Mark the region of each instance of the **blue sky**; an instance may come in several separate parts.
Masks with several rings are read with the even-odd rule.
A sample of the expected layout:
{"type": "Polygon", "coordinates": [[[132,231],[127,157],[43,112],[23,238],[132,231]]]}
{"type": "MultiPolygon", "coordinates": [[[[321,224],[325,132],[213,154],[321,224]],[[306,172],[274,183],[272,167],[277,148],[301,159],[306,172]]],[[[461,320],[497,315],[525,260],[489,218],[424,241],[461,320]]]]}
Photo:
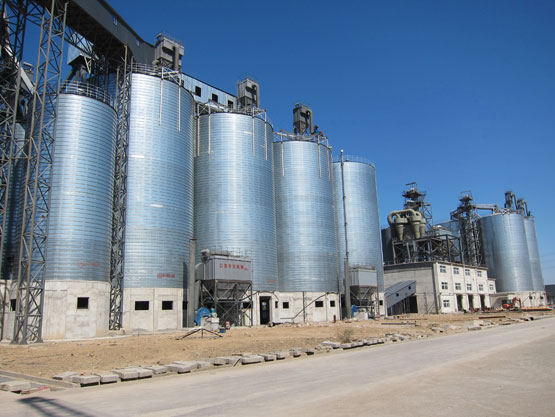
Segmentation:
{"type": "Polygon", "coordinates": [[[247,74],[260,81],[262,105],[267,109],[276,129],[291,129],[293,104],[300,101],[312,107],[316,122],[329,137],[334,150],[368,158],[376,163],[382,227],[388,212],[402,206],[401,192],[407,183],[415,181],[428,195],[436,223],[448,219],[450,211],[456,208],[461,190],[471,190],[477,203],[503,203],[504,191],[510,189],[527,200],[535,217],[545,283],[555,283],[555,211],[554,173],[552,161],[555,157],[555,2],[551,1],[316,1],[281,1],[277,2],[231,1],[204,2],[160,0],[110,0],[111,4],[146,41],[153,42],[157,33],[167,32],[185,44],[183,71],[227,91],[234,92],[236,82],[247,74]]]}

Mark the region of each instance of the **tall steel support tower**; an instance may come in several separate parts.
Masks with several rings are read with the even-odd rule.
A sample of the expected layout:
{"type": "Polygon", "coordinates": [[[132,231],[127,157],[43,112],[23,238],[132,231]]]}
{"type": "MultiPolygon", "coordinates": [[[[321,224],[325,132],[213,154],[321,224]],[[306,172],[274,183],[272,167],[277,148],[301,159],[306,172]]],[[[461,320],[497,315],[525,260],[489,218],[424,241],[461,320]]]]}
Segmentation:
{"type": "Polygon", "coordinates": [[[37,62],[35,69],[34,88],[28,123],[28,130],[23,150],[27,164],[25,178],[23,207],[22,228],[17,276],[17,290],[15,322],[12,343],[41,342],[42,316],[42,304],[44,293],[44,270],[46,259],[46,246],[53,147],[55,135],[56,99],[60,85],[62,58],[64,40],[67,3],[59,0],[52,0],[48,8],[43,9],[33,4],[28,8],[27,21],[39,24],[39,42],[37,62]]]}
{"type": "MultiPolygon", "coordinates": [[[[118,137],[116,157],[111,268],[110,329],[121,328],[121,312],[125,226],[125,209],[129,112],[129,95],[134,44],[129,49],[124,41],[105,30],[103,15],[88,14],[81,3],[64,0],[1,0],[0,21],[0,206],[0,271],[5,273],[6,234],[10,184],[15,158],[25,159],[24,193],[21,214],[21,233],[14,274],[17,278],[17,294],[13,343],[41,342],[43,293],[53,148],[55,138],[56,98],[60,90],[64,41],[81,51],[91,77],[89,81],[106,88],[116,76],[116,106],[118,113],[118,137]],[[23,69],[22,61],[25,30],[28,22],[39,27],[38,55],[33,81],[23,69]],[[22,144],[15,140],[16,123],[21,123],[26,116],[26,137],[22,144]]],[[[7,285],[8,276],[1,275],[0,279],[7,285]]],[[[0,308],[0,315],[4,311],[5,301],[0,299],[3,303],[0,308]]],[[[149,60],[147,51],[142,60],[149,60]]],[[[1,316],[0,327],[5,323],[1,316]]]]}
{"type": "Polygon", "coordinates": [[[4,263],[6,256],[7,224],[10,186],[13,167],[13,156],[16,151],[15,131],[18,117],[24,117],[23,111],[19,111],[22,71],[21,67],[25,28],[27,17],[27,1],[7,1],[3,0],[0,17],[0,278],[3,284],[4,291],[0,291],[0,339],[4,338],[4,330],[8,276],[4,263]]]}
{"type": "Polygon", "coordinates": [[[481,242],[479,234],[479,229],[476,224],[476,222],[479,217],[472,201],[473,199],[470,191],[466,191],[462,193],[460,200],[460,204],[457,209],[451,213],[451,219],[459,222],[460,235],[461,239],[462,247],[463,262],[472,265],[482,265],[481,242]]]}
{"type": "MultiPolygon", "coordinates": [[[[1,24],[0,29],[0,147],[0,217],[0,274],[4,271],[3,266],[6,237],[6,229],[10,179],[12,171],[12,156],[14,149],[15,124],[18,116],[25,116],[18,113],[18,109],[21,80],[21,66],[27,7],[27,2],[16,2],[2,1],[2,6],[0,20],[1,24]]],[[[2,275],[3,280],[8,278],[2,275]]]]}
{"type": "Polygon", "coordinates": [[[474,204],[471,191],[463,191],[459,200],[460,204],[455,211],[451,212],[451,220],[458,221],[459,225],[462,248],[461,252],[463,257],[463,262],[472,265],[480,266],[484,264],[481,243],[480,229],[477,224],[477,220],[479,219],[478,210],[485,210],[494,213],[499,212],[499,207],[494,204],[474,204]]]}
{"type": "Polygon", "coordinates": [[[127,193],[127,171],[129,135],[129,114],[132,59],[127,47],[125,48],[123,63],[117,70],[117,108],[118,120],[117,143],[115,167],[115,178],[112,227],[112,248],[110,281],[111,285],[110,298],[110,309],[109,328],[114,331],[122,327],[124,259],[125,238],[126,199],[127,193]]]}
{"type": "MultiPolygon", "coordinates": [[[[27,2],[3,1],[0,19],[1,24],[0,31],[0,150],[0,252],[0,273],[3,273],[3,266],[6,236],[6,229],[10,179],[12,171],[12,157],[14,144],[15,128],[17,117],[23,114],[18,115],[18,110],[20,99],[21,67],[27,10],[27,2]]],[[[8,278],[2,276],[3,280],[8,278]]]]}
{"type": "Polygon", "coordinates": [[[427,228],[433,227],[433,221],[432,208],[431,204],[425,201],[426,192],[421,192],[418,188],[416,182],[405,184],[408,186],[408,190],[403,191],[402,195],[404,198],[404,209],[412,209],[420,212],[426,220],[426,224],[427,228]]]}

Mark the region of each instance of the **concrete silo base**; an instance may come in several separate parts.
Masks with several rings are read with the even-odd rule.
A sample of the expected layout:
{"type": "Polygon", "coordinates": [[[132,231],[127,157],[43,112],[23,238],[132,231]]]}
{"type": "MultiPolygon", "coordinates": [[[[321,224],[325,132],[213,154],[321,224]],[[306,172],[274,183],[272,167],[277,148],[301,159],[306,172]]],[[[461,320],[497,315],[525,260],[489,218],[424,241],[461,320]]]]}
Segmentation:
{"type": "Polygon", "coordinates": [[[43,312],[42,336],[44,340],[53,339],[69,339],[102,336],[107,334],[109,321],[110,284],[106,282],[90,281],[61,281],[49,280],[45,282],[43,312]]]}
{"type": "Polygon", "coordinates": [[[127,331],[153,331],[179,329],[183,327],[184,319],[183,303],[184,299],[184,290],[177,288],[126,288],[123,293],[123,328],[127,331]]]}
{"type": "Polygon", "coordinates": [[[15,302],[17,295],[17,282],[13,280],[0,280],[0,299],[1,301],[0,308],[3,312],[2,318],[3,322],[1,323],[2,327],[2,336],[1,340],[10,340],[13,336],[15,313],[15,302]]]}
{"type": "Polygon", "coordinates": [[[337,293],[315,292],[265,292],[261,291],[253,294],[253,309],[252,313],[253,319],[253,325],[263,325],[271,323],[295,323],[318,322],[333,322],[334,318],[340,321],[341,317],[339,306],[339,296],[337,293]]]}

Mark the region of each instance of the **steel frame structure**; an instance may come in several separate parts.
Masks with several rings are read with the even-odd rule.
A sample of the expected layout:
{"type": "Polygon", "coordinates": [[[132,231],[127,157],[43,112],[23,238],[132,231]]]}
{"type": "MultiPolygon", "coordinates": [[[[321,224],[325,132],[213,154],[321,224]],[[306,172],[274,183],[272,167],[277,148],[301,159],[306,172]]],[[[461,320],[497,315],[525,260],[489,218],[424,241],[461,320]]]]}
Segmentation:
{"type": "MultiPolygon", "coordinates": [[[[125,45],[114,46],[114,41],[99,38],[99,44],[95,45],[84,38],[79,32],[79,28],[66,25],[69,1],[65,0],[2,0],[3,25],[1,35],[0,86],[2,93],[0,100],[0,138],[1,142],[0,193],[0,254],[5,254],[7,213],[9,202],[10,177],[15,155],[26,160],[26,167],[19,254],[14,271],[17,275],[17,295],[14,331],[12,342],[23,344],[41,341],[44,291],[44,271],[46,256],[53,149],[55,140],[56,98],[60,90],[64,41],[84,52],[89,72],[99,84],[109,79],[103,77],[118,68],[118,91],[116,105],[118,112],[118,144],[115,177],[114,202],[113,242],[111,266],[110,329],[117,329],[121,327],[123,260],[127,158],[131,54],[125,45]],[[32,91],[27,91],[23,88],[21,61],[27,22],[40,27],[37,61],[32,91]],[[15,124],[22,115],[17,112],[23,93],[29,104],[26,138],[22,149],[15,149],[15,124]]],[[[5,290],[0,297],[1,306],[0,335],[4,334],[5,290]]],[[[0,271],[5,272],[7,268],[1,263],[6,257],[0,256],[0,271]]],[[[4,280],[8,278],[6,274],[1,275],[4,280]]],[[[7,290],[8,281],[4,282],[7,290]]]]}
{"type": "Polygon", "coordinates": [[[3,267],[5,244],[5,229],[6,229],[10,179],[12,171],[12,157],[14,150],[15,125],[18,117],[25,116],[18,113],[19,98],[21,81],[21,66],[25,29],[27,18],[27,3],[2,1],[2,31],[0,43],[0,131],[0,217],[0,266],[0,272],[5,280],[3,267]]]}
{"type": "Polygon", "coordinates": [[[476,221],[480,218],[476,210],[488,210],[494,213],[500,211],[497,205],[474,204],[471,191],[463,191],[459,200],[460,204],[455,211],[451,212],[451,219],[458,221],[460,230],[462,249],[463,262],[472,265],[478,266],[483,265],[483,260],[481,246],[481,240],[480,231],[476,221]]]}
{"type": "Polygon", "coordinates": [[[476,222],[479,217],[472,209],[464,212],[458,217],[462,243],[463,243],[463,254],[465,263],[473,265],[482,265],[483,262],[481,250],[481,241],[479,233],[479,229],[476,222]]]}
{"type": "Polygon", "coordinates": [[[377,312],[379,311],[378,306],[379,301],[378,296],[378,286],[351,286],[350,295],[351,293],[351,305],[357,305],[355,306],[366,308],[369,313],[375,318],[377,312]]]}
{"type": "Polygon", "coordinates": [[[392,250],[393,264],[398,264],[418,262],[441,261],[459,263],[463,262],[457,242],[460,240],[456,237],[446,235],[438,236],[427,236],[418,239],[404,240],[396,240],[392,241],[392,250]]]}
{"type": "Polygon", "coordinates": [[[52,0],[48,9],[43,9],[35,4],[28,4],[27,21],[37,23],[40,16],[40,33],[38,53],[34,82],[35,89],[30,110],[27,133],[23,150],[27,164],[25,177],[21,241],[20,241],[15,322],[12,343],[26,344],[30,342],[41,342],[42,322],[43,316],[42,305],[44,297],[44,269],[46,261],[46,243],[47,239],[53,150],[55,137],[55,125],[57,108],[56,98],[60,85],[62,58],[65,35],[65,25],[67,2],[52,0]]]}
{"type": "Polygon", "coordinates": [[[419,191],[416,182],[406,184],[409,188],[401,193],[404,199],[404,209],[412,209],[418,211],[422,214],[426,221],[426,230],[429,230],[433,225],[432,204],[425,202],[426,192],[419,191]]]}
{"type": "Polygon", "coordinates": [[[127,191],[127,173],[129,134],[129,114],[132,60],[126,46],[122,64],[117,71],[117,93],[116,102],[118,121],[116,156],[115,166],[113,208],[111,265],[110,282],[111,286],[110,295],[110,307],[109,330],[118,330],[122,327],[123,299],[124,260],[125,238],[126,199],[127,191]]]}
{"type": "Polygon", "coordinates": [[[225,325],[227,320],[231,325],[246,325],[242,319],[241,315],[242,311],[246,310],[251,326],[253,321],[252,313],[253,307],[252,281],[226,280],[200,280],[200,301],[201,307],[214,308],[216,311],[220,320],[220,325],[225,325]],[[242,308],[242,303],[249,303],[250,307],[249,309],[242,308]]]}
{"type": "Polygon", "coordinates": [[[8,272],[4,263],[6,256],[6,235],[9,201],[9,195],[13,165],[13,156],[15,151],[15,127],[18,117],[26,116],[18,113],[19,100],[21,81],[21,67],[25,28],[27,20],[27,2],[16,2],[3,0],[2,4],[0,20],[2,24],[0,28],[0,94],[0,188],[0,276],[3,288],[0,294],[0,340],[4,338],[5,315],[8,290],[8,272]]]}

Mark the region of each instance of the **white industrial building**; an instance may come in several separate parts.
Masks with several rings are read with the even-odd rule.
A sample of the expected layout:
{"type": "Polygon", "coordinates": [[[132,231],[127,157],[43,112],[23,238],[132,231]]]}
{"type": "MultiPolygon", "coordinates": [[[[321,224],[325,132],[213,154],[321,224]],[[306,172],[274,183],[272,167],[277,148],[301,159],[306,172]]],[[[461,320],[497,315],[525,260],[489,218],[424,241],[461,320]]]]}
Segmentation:
{"type": "Polygon", "coordinates": [[[492,308],[494,297],[496,293],[495,280],[488,278],[486,268],[446,262],[418,262],[395,265],[386,265],[384,273],[384,280],[388,302],[387,309],[400,312],[394,309],[394,305],[401,302],[405,298],[413,296],[412,309],[402,312],[423,313],[452,313],[465,311],[484,310],[492,308]],[[401,289],[397,284],[414,281],[414,288],[410,288],[410,293],[397,295],[401,289]]]}

